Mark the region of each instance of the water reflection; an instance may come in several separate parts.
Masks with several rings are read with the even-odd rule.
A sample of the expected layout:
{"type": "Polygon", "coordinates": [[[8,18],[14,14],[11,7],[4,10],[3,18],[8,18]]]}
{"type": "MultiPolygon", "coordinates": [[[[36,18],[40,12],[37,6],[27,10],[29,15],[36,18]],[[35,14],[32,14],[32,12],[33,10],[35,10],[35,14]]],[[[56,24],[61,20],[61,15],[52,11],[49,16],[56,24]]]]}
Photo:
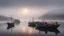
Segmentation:
{"type": "MultiPolygon", "coordinates": [[[[56,35],[61,32],[57,29],[45,29],[34,27],[36,28],[29,27],[27,23],[22,23],[18,25],[14,25],[15,27],[9,29],[11,30],[6,30],[7,32],[19,35],[23,35],[21,34],[26,35],[44,35],[48,34],[49,36],[49,34],[54,35],[56,34],[56,35]],[[49,33],[49,32],[50,32],[51,33],[49,33]]],[[[7,27],[9,27],[8,25],[7,27]]]]}
{"type": "Polygon", "coordinates": [[[37,31],[38,29],[40,34],[42,31],[45,32],[46,35],[48,32],[54,32],[56,35],[61,32],[57,29],[49,29],[37,28],[36,26],[37,31]]]}
{"type": "Polygon", "coordinates": [[[25,32],[26,32],[26,27],[22,27],[22,31],[25,32]]]}
{"type": "MultiPolygon", "coordinates": [[[[26,26],[22,26],[21,30],[18,30],[24,32],[22,33],[32,34],[33,30],[34,29],[26,26]]],[[[20,29],[20,28],[19,27],[19,29],[20,29]]]]}
{"type": "MultiPolygon", "coordinates": [[[[57,29],[49,29],[41,28],[35,27],[36,28],[34,29],[39,30],[39,35],[42,31],[43,32],[46,34],[49,32],[52,32],[56,34],[56,35],[61,32],[57,29]]],[[[33,28],[35,28],[31,26],[30,26],[28,26],[33,28]]]]}

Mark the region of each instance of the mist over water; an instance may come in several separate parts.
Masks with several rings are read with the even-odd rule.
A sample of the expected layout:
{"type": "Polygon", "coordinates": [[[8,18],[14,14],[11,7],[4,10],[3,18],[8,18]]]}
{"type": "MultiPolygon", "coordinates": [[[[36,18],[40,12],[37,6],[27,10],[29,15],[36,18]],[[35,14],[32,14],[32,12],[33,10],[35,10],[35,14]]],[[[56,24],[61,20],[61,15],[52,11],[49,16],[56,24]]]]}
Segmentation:
{"type": "MultiPolygon", "coordinates": [[[[63,33],[64,35],[64,27],[63,29],[64,25],[64,22],[59,22],[60,26],[59,25],[58,30],[61,32],[57,34],[57,35],[53,32],[48,32],[46,35],[44,31],[41,31],[39,34],[39,30],[33,28],[28,26],[28,22],[22,22],[18,25],[14,25],[16,26],[10,29],[7,29],[7,24],[5,23],[0,23],[0,35],[2,36],[6,35],[7,36],[11,36],[9,35],[14,36],[58,36],[56,35],[60,36],[62,36],[60,35],[64,36],[63,33]]],[[[2,22],[3,22],[3,21],[2,20],[2,22]]]]}

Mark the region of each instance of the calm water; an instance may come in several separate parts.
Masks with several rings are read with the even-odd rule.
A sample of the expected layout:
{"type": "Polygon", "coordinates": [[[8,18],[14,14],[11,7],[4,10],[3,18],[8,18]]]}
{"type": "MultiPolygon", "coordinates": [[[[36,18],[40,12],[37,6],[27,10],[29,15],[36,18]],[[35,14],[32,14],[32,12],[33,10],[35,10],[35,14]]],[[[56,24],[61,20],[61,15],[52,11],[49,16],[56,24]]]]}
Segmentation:
{"type": "Polygon", "coordinates": [[[0,36],[64,36],[64,22],[59,22],[60,26],[59,28],[58,26],[58,31],[61,32],[56,35],[55,32],[52,32],[48,31],[46,35],[45,32],[46,31],[40,31],[34,28],[28,27],[28,22],[22,22],[18,25],[15,25],[15,27],[10,29],[7,29],[7,24],[5,23],[0,23],[0,36]]]}

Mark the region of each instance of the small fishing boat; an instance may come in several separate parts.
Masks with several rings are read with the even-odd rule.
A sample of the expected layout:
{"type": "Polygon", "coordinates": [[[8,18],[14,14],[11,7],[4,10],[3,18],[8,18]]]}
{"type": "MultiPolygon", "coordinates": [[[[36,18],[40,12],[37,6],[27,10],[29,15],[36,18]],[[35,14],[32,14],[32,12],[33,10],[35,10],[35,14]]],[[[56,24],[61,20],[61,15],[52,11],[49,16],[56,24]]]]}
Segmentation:
{"type": "Polygon", "coordinates": [[[57,29],[60,25],[61,24],[53,25],[48,25],[50,24],[46,25],[43,25],[39,24],[41,25],[36,24],[36,27],[39,28],[51,29],[57,29]]]}
{"type": "MultiPolygon", "coordinates": [[[[11,18],[11,22],[7,22],[8,27],[6,28],[9,29],[14,27],[14,24],[15,24],[14,22],[13,23],[11,18]]],[[[12,18],[12,17],[11,17],[12,18]]]]}
{"type": "Polygon", "coordinates": [[[34,18],[32,22],[28,22],[29,25],[27,26],[34,27],[42,28],[49,29],[55,29],[59,27],[60,25],[60,23],[59,25],[57,21],[54,26],[54,24],[52,24],[52,25],[47,23],[45,26],[45,22],[37,22],[39,21],[35,22],[34,20],[34,18]]]}
{"type": "Polygon", "coordinates": [[[35,22],[30,22],[29,21],[28,26],[32,27],[36,27],[36,26],[35,22]]]}
{"type": "Polygon", "coordinates": [[[14,23],[7,23],[8,27],[6,28],[9,29],[14,27],[14,23]]]}
{"type": "Polygon", "coordinates": [[[34,18],[32,18],[32,22],[28,22],[28,26],[32,27],[36,27],[36,22],[35,24],[34,18]]]}
{"type": "Polygon", "coordinates": [[[48,24],[46,25],[42,22],[29,22],[29,26],[32,27],[44,28],[49,29],[55,29],[59,27],[61,25],[59,24],[54,25],[48,24]]]}
{"type": "Polygon", "coordinates": [[[41,22],[28,22],[29,26],[37,27],[35,26],[38,25],[40,24],[43,25],[45,23],[41,22]]]}

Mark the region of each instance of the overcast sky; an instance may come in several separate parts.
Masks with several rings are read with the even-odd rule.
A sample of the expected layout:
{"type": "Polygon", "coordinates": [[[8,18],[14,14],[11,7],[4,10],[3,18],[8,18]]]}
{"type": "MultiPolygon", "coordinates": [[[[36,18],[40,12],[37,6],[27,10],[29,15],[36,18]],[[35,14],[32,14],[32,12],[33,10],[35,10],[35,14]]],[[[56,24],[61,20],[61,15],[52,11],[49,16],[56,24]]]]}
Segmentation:
{"type": "Polygon", "coordinates": [[[0,15],[11,16],[12,13],[13,17],[18,18],[27,18],[32,17],[35,16],[33,17],[38,17],[47,13],[51,11],[54,11],[58,9],[63,9],[64,7],[64,0],[0,0],[0,15]],[[30,14],[22,15],[21,11],[18,10],[22,10],[20,9],[25,8],[29,10],[28,13],[30,14]]]}

